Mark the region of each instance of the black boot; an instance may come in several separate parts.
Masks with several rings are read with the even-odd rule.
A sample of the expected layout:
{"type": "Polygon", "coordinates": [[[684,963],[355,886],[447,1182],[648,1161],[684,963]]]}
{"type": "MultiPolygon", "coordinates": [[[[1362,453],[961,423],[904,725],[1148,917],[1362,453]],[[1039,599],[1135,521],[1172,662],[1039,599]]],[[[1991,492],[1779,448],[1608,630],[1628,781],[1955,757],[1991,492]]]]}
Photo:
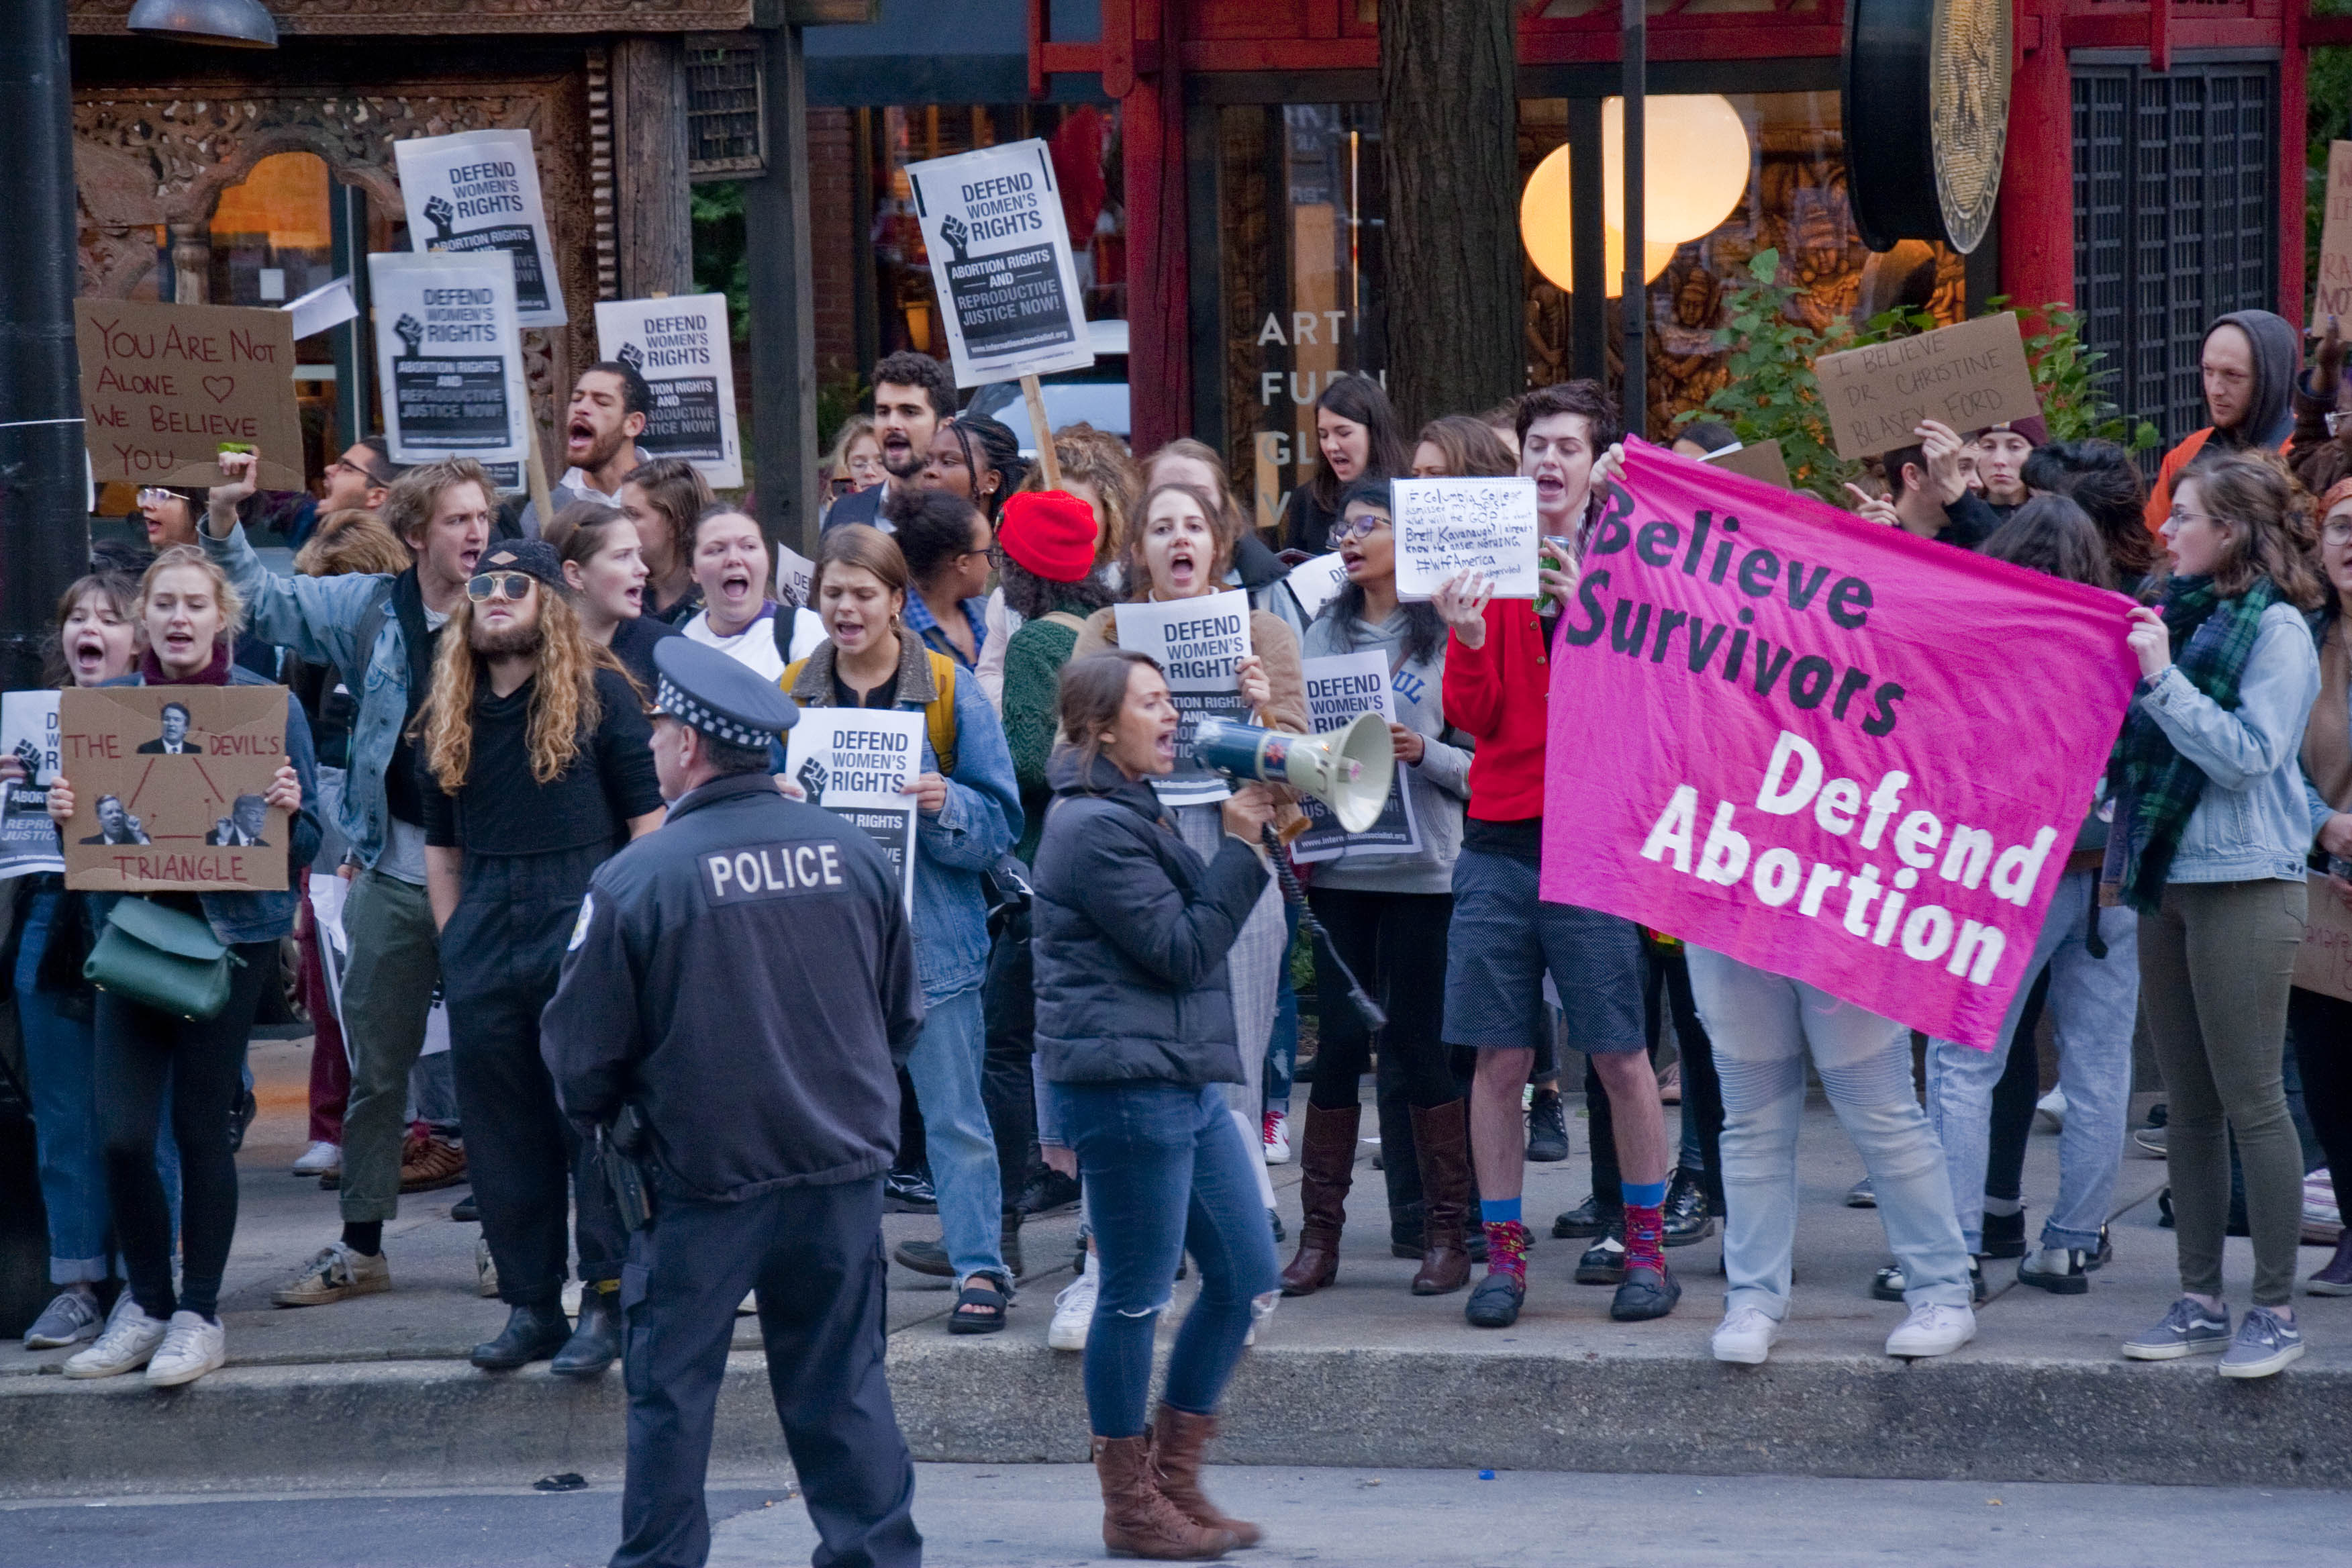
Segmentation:
{"type": "Polygon", "coordinates": [[[608,1370],[619,1354],[623,1325],[617,1303],[617,1289],[608,1291],[592,1285],[584,1289],[575,1328],[551,1363],[551,1371],[559,1374],[584,1377],[599,1376],[608,1370]]]}
{"type": "Polygon", "coordinates": [[[512,1371],[532,1361],[551,1358],[563,1347],[572,1329],[557,1300],[545,1303],[512,1306],[508,1322],[496,1339],[474,1346],[470,1359],[478,1369],[492,1371],[512,1371]]]}

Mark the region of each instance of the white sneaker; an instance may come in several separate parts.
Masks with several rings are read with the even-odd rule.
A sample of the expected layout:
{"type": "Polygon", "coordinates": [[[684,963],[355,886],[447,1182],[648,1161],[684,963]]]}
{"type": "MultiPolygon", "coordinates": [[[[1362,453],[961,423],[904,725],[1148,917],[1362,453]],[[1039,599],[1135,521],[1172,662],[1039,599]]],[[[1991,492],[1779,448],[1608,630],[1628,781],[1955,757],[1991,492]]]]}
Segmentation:
{"type": "Polygon", "coordinates": [[[1288,1164],[1292,1158],[1292,1146],[1288,1132],[1288,1114],[1282,1110],[1267,1110],[1264,1116],[1262,1135],[1265,1163],[1269,1166],[1288,1164]]]}
{"type": "Polygon", "coordinates": [[[140,1309],[126,1288],[104,1331],[90,1347],[65,1362],[62,1374],[69,1378],[89,1379],[117,1375],[133,1371],[147,1364],[165,1338],[169,1324],[152,1318],[140,1309]]]}
{"type": "Polygon", "coordinates": [[[187,1384],[222,1366],[225,1362],[225,1332],[224,1326],[186,1310],[174,1312],[160,1345],[147,1363],[146,1381],[152,1386],[171,1386],[187,1384]]]}
{"type": "Polygon", "coordinates": [[[1916,1359],[1949,1354],[1973,1339],[1977,1321],[1970,1307],[1923,1303],[1912,1308],[1904,1323],[1891,1333],[1885,1346],[1885,1353],[1891,1357],[1916,1359]]]}
{"type": "Polygon", "coordinates": [[[1712,1352],[1717,1361],[1742,1364],[1763,1364],[1780,1331],[1780,1323],[1757,1307],[1740,1307],[1728,1311],[1712,1337],[1712,1352]]]}
{"type": "Polygon", "coordinates": [[[331,1170],[340,1171],[341,1151],[339,1144],[325,1141],[314,1141],[306,1152],[293,1163],[289,1172],[296,1177],[317,1177],[331,1170]]]}
{"type": "Polygon", "coordinates": [[[2062,1132],[2069,1106],[2062,1086],[2057,1087],[2036,1101],[2037,1121],[2052,1131],[2062,1132]]]}
{"type": "Polygon", "coordinates": [[[1090,1254],[1082,1262],[1080,1274],[1056,1295],[1054,1314],[1047,1334],[1047,1345],[1054,1350],[1084,1351],[1098,1294],[1098,1276],[1093,1271],[1090,1254]]]}

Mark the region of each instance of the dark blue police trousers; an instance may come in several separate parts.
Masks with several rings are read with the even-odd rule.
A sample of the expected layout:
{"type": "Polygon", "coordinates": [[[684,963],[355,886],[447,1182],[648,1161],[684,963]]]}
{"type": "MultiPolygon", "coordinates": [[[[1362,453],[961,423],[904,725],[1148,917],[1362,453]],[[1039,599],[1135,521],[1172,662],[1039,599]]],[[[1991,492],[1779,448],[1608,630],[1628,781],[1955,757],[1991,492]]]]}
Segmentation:
{"type": "Polygon", "coordinates": [[[690,1203],[658,1196],[654,1221],[631,1237],[620,1290],[625,1318],[625,1383],[630,1399],[623,1544],[611,1560],[612,1568],[699,1568],[710,1548],[704,1487],[717,1401],[741,1296],[755,1288],[772,1395],[810,1516],[821,1537],[814,1568],[916,1568],[922,1542],[910,1516],[915,1477],[884,1375],[886,1269],[881,1246],[882,1178],[783,1189],[738,1203],[690,1203]]]}

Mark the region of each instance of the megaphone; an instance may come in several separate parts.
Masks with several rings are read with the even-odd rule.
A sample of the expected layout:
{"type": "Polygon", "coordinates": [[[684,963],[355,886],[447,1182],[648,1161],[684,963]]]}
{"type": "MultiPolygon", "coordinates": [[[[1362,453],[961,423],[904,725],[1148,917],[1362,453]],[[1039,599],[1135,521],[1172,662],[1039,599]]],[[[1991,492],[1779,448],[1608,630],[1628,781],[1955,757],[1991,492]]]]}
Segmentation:
{"type": "Polygon", "coordinates": [[[1347,833],[1364,832],[1378,820],[1391,787],[1394,773],[1394,748],[1387,724],[1377,713],[1366,712],[1339,730],[1305,737],[1223,719],[1202,719],[1196,731],[1192,755],[1202,766],[1228,776],[1291,785],[1326,804],[1347,833]]]}

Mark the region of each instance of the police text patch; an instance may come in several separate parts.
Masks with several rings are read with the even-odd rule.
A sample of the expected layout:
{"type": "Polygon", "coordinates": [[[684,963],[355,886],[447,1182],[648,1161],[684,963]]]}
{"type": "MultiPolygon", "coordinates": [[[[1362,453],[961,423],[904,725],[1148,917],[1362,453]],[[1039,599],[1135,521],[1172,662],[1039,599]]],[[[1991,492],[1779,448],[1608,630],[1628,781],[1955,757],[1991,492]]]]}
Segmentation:
{"type": "Polygon", "coordinates": [[[711,852],[699,858],[703,887],[711,902],[718,905],[789,898],[840,890],[847,886],[841,864],[839,847],[831,841],[789,841],[711,852]]]}

